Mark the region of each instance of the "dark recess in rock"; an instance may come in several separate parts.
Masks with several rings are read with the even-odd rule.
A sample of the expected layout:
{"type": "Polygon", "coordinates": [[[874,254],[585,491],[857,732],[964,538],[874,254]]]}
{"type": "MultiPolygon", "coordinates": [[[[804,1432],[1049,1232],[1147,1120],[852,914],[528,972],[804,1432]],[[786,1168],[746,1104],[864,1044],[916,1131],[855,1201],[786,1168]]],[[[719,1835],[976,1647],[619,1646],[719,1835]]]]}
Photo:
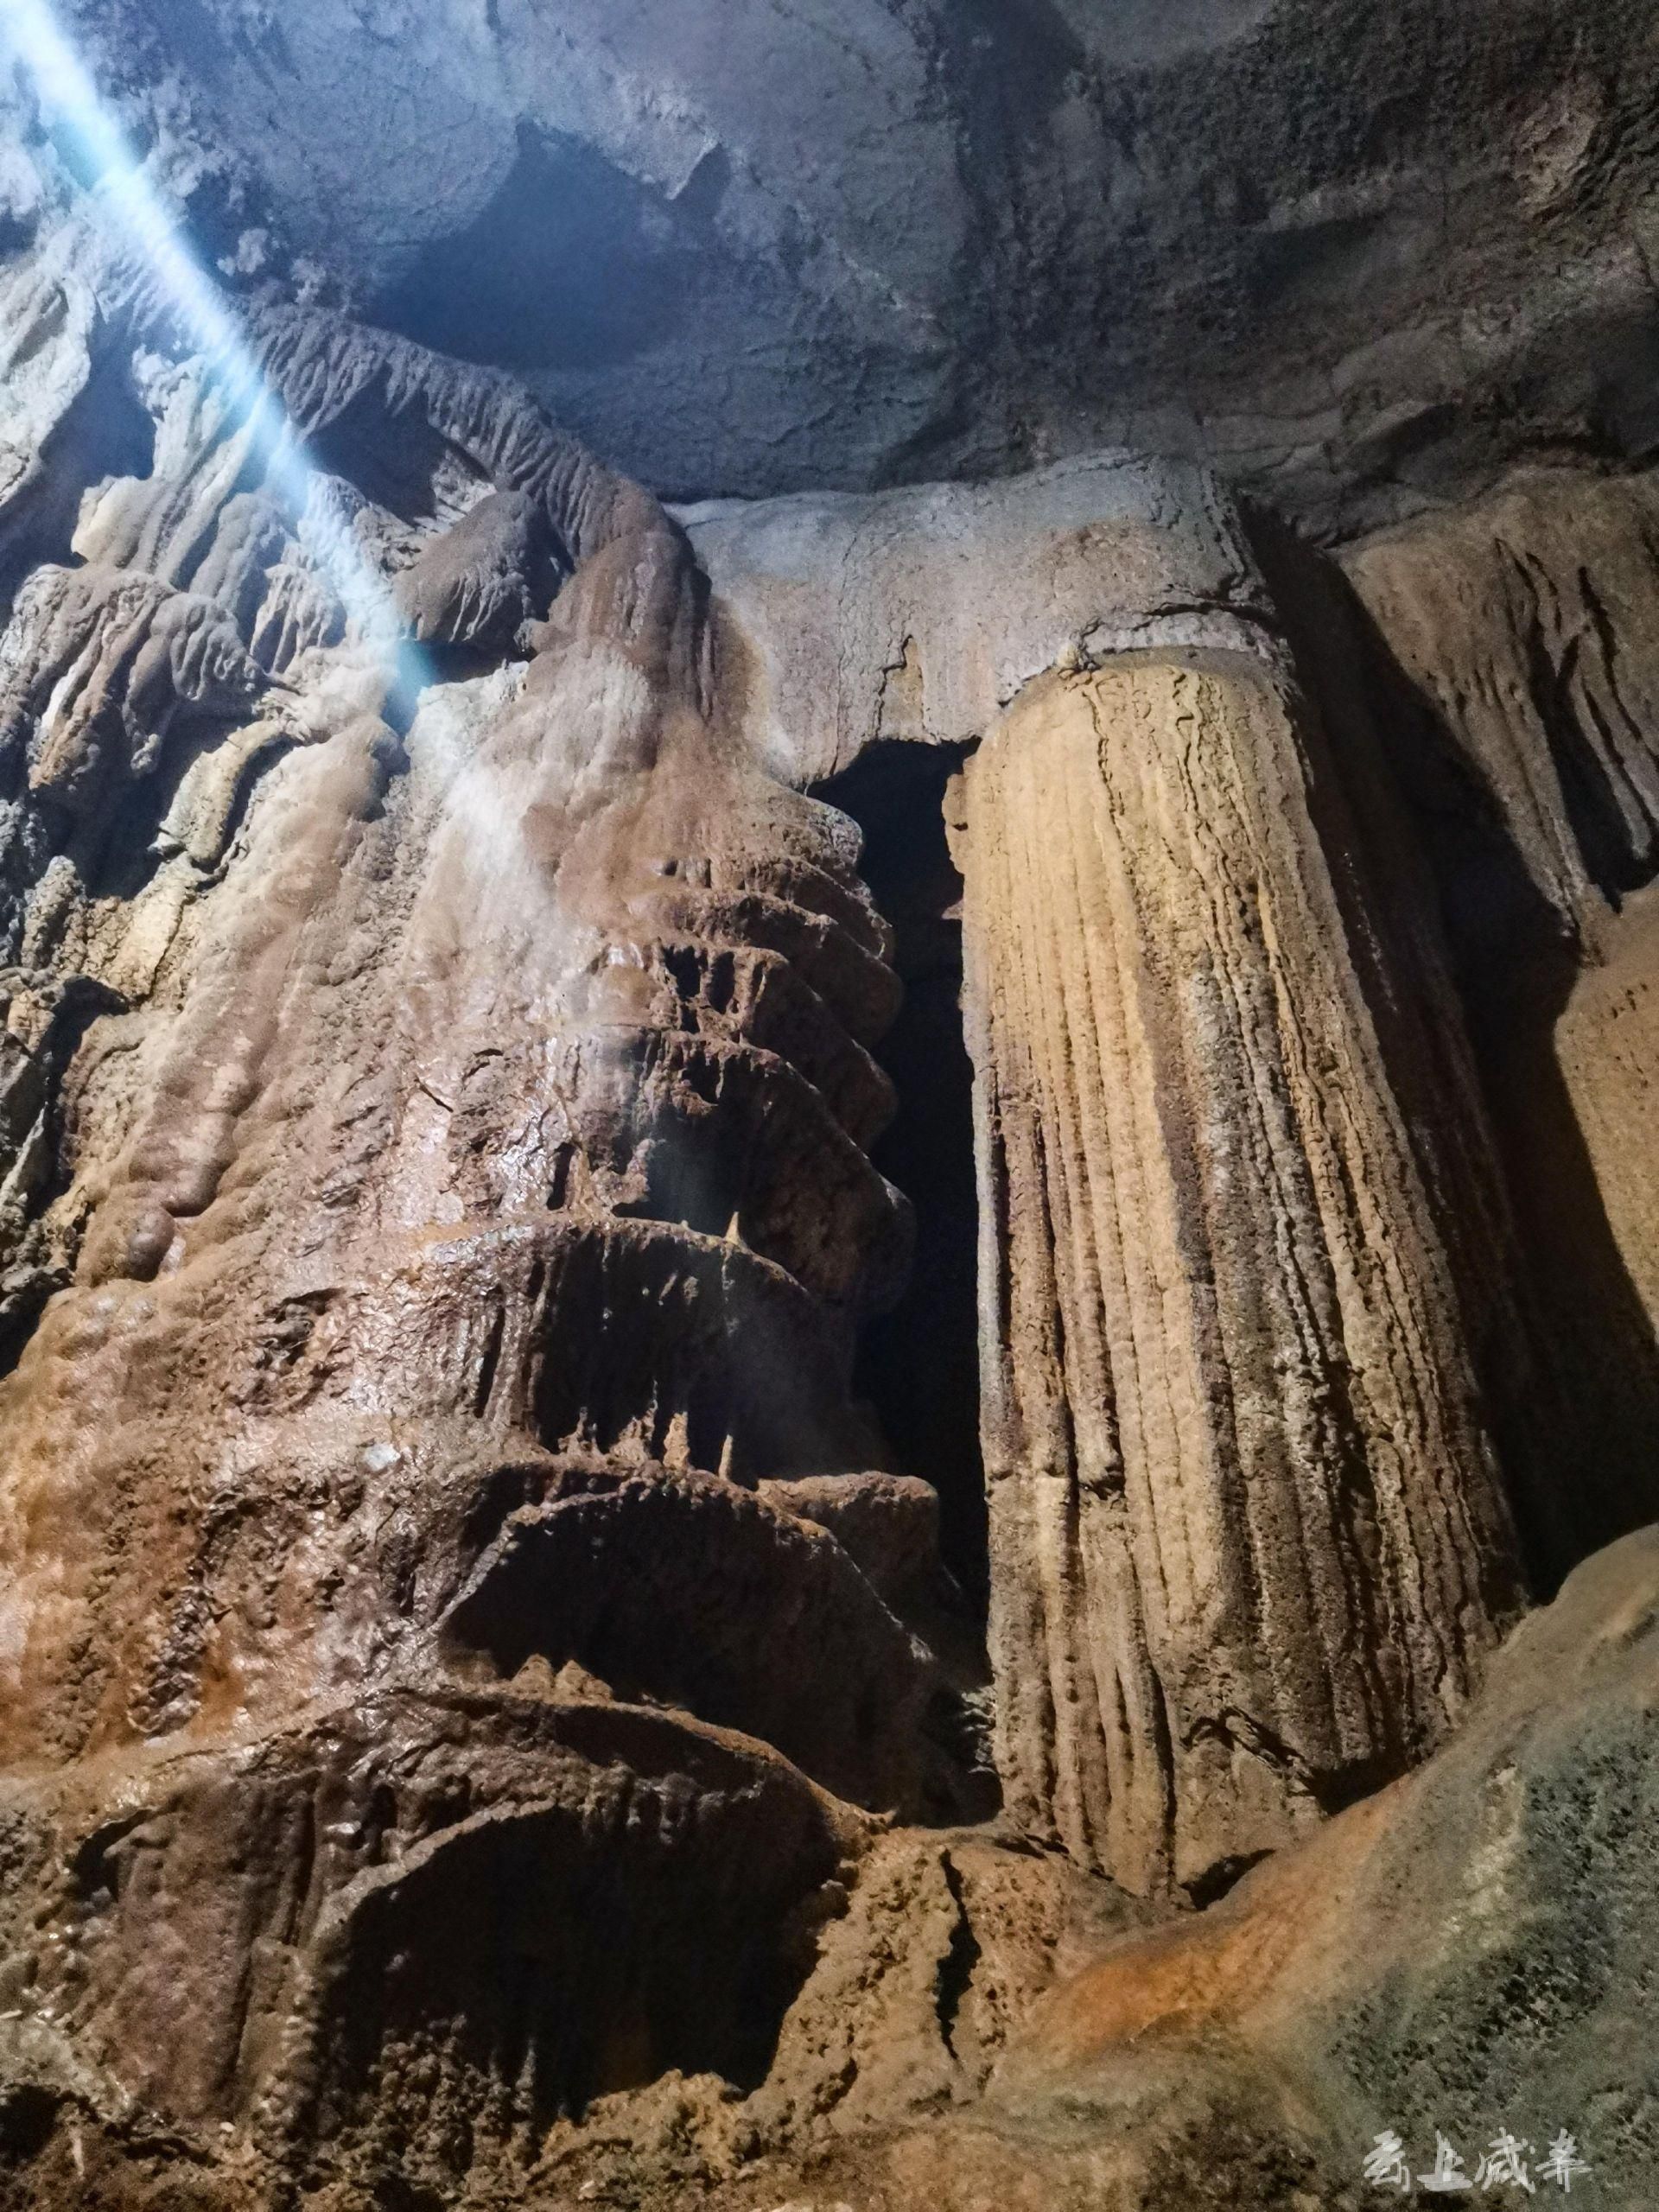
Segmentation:
{"type": "Polygon", "coordinates": [[[946,785],[960,763],[955,750],[887,742],[869,747],[852,770],[822,788],[864,831],[861,869],[879,908],[894,929],[894,963],[906,986],[905,1001],[878,1054],[898,1094],[894,1121],[872,1152],[876,1166],[909,1196],[917,1215],[916,1251],[906,1291],[893,1310],[867,1323],[861,1333],[854,1386],[868,1398],[900,1466],[931,1483],[940,1493],[944,1556],[964,1592],[982,1610],[987,1590],[982,1467],[978,1439],[979,1401],[975,1277],[978,1216],[974,1179],[970,1066],[962,1037],[961,880],[950,857],[944,824],[946,785]]]}

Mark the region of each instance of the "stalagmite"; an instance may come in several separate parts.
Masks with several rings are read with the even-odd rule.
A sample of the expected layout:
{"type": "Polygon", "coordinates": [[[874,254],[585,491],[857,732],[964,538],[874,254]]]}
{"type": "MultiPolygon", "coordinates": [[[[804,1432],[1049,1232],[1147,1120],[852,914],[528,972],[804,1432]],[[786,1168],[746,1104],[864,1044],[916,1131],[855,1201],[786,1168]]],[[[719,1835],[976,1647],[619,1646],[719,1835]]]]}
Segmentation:
{"type": "Polygon", "coordinates": [[[1174,1881],[1193,1896],[1422,1752],[1459,1713],[1480,1658],[1518,1602],[1514,1554],[1420,1146],[1395,1098],[1332,876],[1356,856],[1324,849],[1309,810],[1307,761],[1294,696],[1251,654],[1130,654],[1028,686],[967,766],[959,801],[970,1048],[975,1058],[982,1208],[982,1341],[1000,1763],[1013,1812],[1140,1891],[1174,1881]]]}

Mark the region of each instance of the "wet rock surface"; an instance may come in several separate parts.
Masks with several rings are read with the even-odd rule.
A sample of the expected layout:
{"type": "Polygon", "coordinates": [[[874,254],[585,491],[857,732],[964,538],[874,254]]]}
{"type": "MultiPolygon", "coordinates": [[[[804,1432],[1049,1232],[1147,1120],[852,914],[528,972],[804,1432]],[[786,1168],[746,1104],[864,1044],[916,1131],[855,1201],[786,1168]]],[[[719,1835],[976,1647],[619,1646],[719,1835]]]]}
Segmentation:
{"type": "Polygon", "coordinates": [[[1241,7],[1136,15],[748,14],[715,54],[682,11],[492,9],[442,25],[399,7],[270,15],[215,0],[71,22],[210,269],[194,294],[75,138],[9,73],[0,189],[0,2205],[400,2212],[614,2202],[652,2212],[1348,2206],[1376,2132],[1577,2127],[1613,2204],[1652,2193],[1651,1640],[1659,1441],[1654,484],[1643,453],[1649,46],[1629,13],[1241,7]]]}
{"type": "MultiPolygon", "coordinates": [[[[728,1808],[719,1858],[735,1874],[744,1835],[796,1838],[801,1879],[818,1877],[849,1842],[816,1803],[709,1736],[694,1745],[643,1713],[523,1697],[503,1738],[524,1810],[435,1832],[426,1852],[358,1817],[340,1764],[352,1737],[264,1758],[219,1805],[216,1827],[227,1844],[248,1819],[280,1820],[300,1752],[342,1884],[319,1925],[315,2018],[338,2005],[314,2093],[330,2099],[344,2164],[314,2201],[340,2206],[382,2202],[390,2162],[449,2202],[695,2203],[728,2212],[788,2202],[895,2212],[923,2194],[951,2212],[992,2204],[1255,2211],[1370,2202],[1360,2168],[1376,2136],[1392,2129],[1427,2171],[1438,2133],[1461,2148],[1469,2174],[1501,2127],[1529,2143],[1534,2177],[1562,2126],[1592,2167],[1585,2198],[1635,2208],[1654,2186],[1650,1824],[1659,1540],[1646,1530],[1595,1556],[1505,1644],[1459,1737],[1421,1770],[1245,1878],[1223,1903],[1163,1927],[1052,1857],[1020,1853],[986,1830],[889,1835],[865,1849],[849,1907],[838,1892],[800,1955],[817,1955],[783,2022],[766,2082],[745,2099],[707,2075],[666,2075],[649,2094],[599,2095],[581,2124],[555,2120],[529,2170],[446,2177],[445,2152],[491,2112],[451,2056],[438,2108],[393,2121],[407,2045],[349,2125],[362,1994],[326,1988],[327,1932],[358,1917],[385,1943],[425,1885],[476,1878],[480,1851],[499,1858],[479,1911],[436,1916],[404,1972],[429,2046],[442,1994],[501,1997],[499,1980],[466,1980],[497,1955],[480,1937],[503,1910],[573,1936],[548,1869],[574,1862],[545,1848],[552,1784],[578,1785],[596,1755],[626,1745],[637,1790],[713,1791],[728,1808]],[[461,1958],[431,1929],[460,1924],[468,1936],[461,1958]]],[[[134,2114],[98,2109],[108,2087],[35,2012],[5,2023],[11,2202],[44,2204],[74,2176],[86,2203],[261,2204],[271,2174],[242,2144],[150,2132],[134,2114]]],[[[455,1783],[459,1713],[433,1713],[396,1767],[401,1822],[441,1820],[455,1783]]],[[[169,1876],[161,1807],[81,1856],[79,1911],[109,1914],[107,1854],[147,1857],[151,1896],[169,1876]]],[[[211,1955],[212,1930],[165,1961],[123,1952],[118,1916],[97,1969],[132,1998],[211,1955]]],[[[716,2005],[741,1956],[713,1949],[699,1977],[700,2004],[716,2005]]],[[[601,1834],[607,1806],[590,1786],[582,1822],[601,1834]]],[[[657,1964],[701,1957],[686,1930],[657,1964]]],[[[653,2000],[672,2021],[674,1986],[658,1980],[653,2000]]],[[[179,1896],[181,1924],[202,1896],[188,1882],[179,1896]]],[[[588,1970],[618,1989],[614,1957],[588,1970]]]]}

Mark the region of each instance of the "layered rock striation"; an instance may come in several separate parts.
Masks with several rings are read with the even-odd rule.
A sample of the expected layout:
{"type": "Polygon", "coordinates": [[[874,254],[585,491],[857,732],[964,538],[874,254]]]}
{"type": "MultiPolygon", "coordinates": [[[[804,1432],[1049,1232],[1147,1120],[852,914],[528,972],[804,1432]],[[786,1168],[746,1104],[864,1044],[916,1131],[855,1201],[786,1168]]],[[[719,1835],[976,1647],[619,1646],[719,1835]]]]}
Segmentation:
{"type": "Polygon", "coordinates": [[[29,565],[7,628],[10,1319],[22,1349],[3,1389],[7,1974],[47,2043],[39,2093],[68,2095],[66,2051],[175,2120],[246,2122],[278,2160],[392,2142],[448,2172],[537,2141],[557,2116],[677,2068],[753,2088],[810,1956],[806,1934],[883,1818],[952,1819],[984,1803],[962,1689],[900,1614],[939,1599],[928,1520],[894,1482],[895,1544],[881,1543],[880,1445],[849,1391],[855,1325],[903,1277],[907,1210],[868,1160],[891,1093],[870,1052],[898,999],[849,822],[771,776],[720,710],[704,588],[682,535],[649,496],[598,467],[511,385],[335,319],[273,309],[249,334],[264,395],[250,414],[220,364],[188,353],[140,291],[124,308],[134,402],[154,423],[150,468],[89,480],[63,557],[29,565]],[[848,1549],[800,1478],[850,1478],[877,1537],[848,1549]]]}

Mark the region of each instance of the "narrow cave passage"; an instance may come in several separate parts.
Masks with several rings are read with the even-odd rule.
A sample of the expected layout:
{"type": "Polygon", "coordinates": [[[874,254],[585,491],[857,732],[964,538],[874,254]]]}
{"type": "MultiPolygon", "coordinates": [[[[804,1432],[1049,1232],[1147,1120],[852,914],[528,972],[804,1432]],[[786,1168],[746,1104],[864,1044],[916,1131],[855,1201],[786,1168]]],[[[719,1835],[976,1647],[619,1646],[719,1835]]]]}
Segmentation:
{"type": "Polygon", "coordinates": [[[976,1271],[977,1213],[972,1124],[972,1071],[963,1036],[961,881],[946,844],[945,788],[963,759],[963,748],[887,741],[867,749],[855,766],[817,792],[857,821],[867,840],[861,870],[896,938],[893,958],[905,985],[904,1007],[875,1053],[898,1090],[897,1116],[872,1153],[877,1167],[910,1198],[916,1213],[916,1256],[910,1283],[897,1307],[868,1325],[861,1345],[855,1389],[874,1409],[901,1471],[930,1481],[940,1494],[943,1558],[979,1618],[988,1599],[986,1513],[979,1434],[976,1271]]]}

